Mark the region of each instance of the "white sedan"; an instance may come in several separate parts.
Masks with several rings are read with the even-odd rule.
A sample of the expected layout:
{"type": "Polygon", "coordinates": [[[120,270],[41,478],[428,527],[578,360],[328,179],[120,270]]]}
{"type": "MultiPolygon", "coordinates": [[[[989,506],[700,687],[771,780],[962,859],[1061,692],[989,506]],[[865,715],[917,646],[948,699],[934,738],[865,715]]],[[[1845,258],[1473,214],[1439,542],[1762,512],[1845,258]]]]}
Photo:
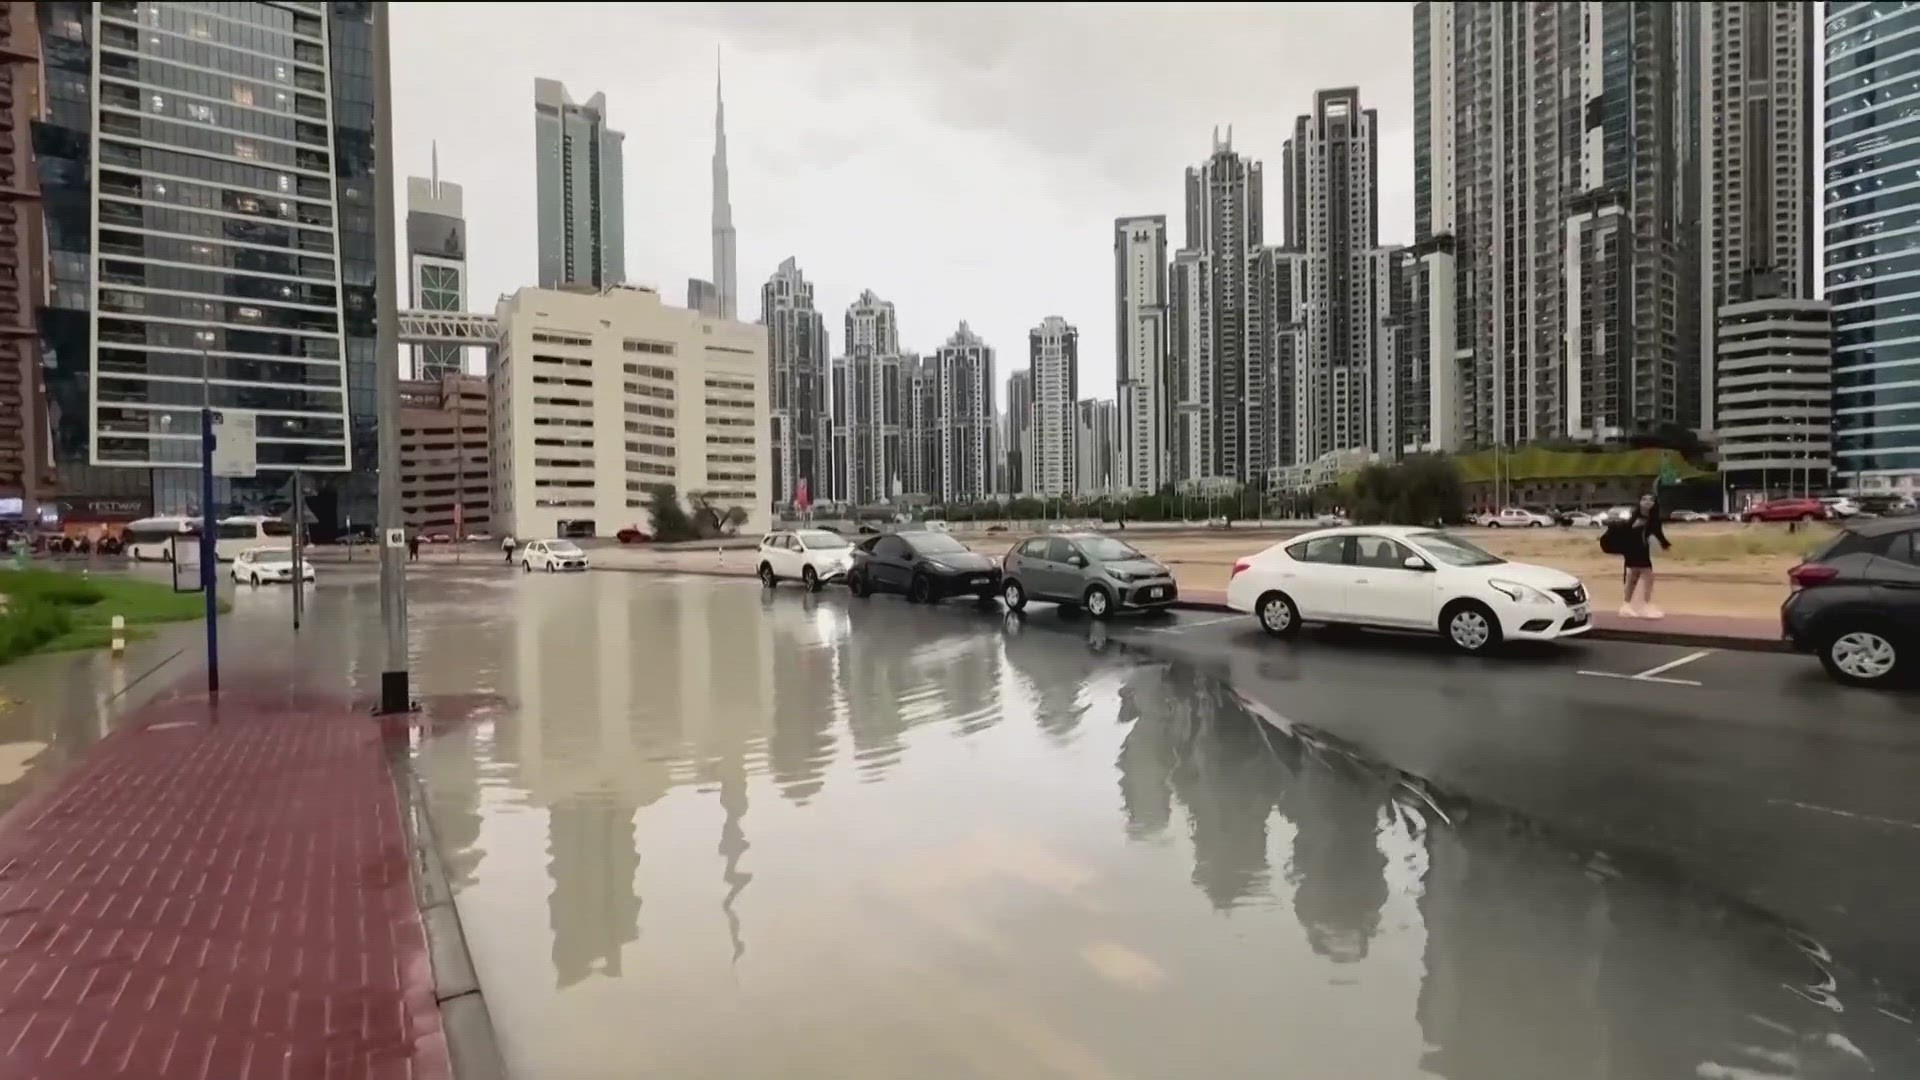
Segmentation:
{"type": "Polygon", "coordinates": [[[1266,631],[1279,637],[1295,633],[1303,622],[1344,624],[1439,633],[1465,653],[1487,652],[1506,640],[1553,640],[1585,633],[1592,627],[1588,594],[1578,578],[1551,568],[1506,561],[1441,530],[1385,526],[1317,531],[1290,539],[1235,564],[1228,587],[1228,604],[1232,609],[1255,614],[1266,631]]]}
{"type": "MultiPolygon", "coordinates": [[[[257,547],[244,550],[238,554],[231,565],[230,576],[232,581],[257,586],[267,583],[291,583],[293,579],[292,551],[288,548],[257,547]]],[[[303,560],[301,577],[303,582],[311,583],[316,579],[312,562],[303,560]]]]}
{"type": "Polygon", "coordinates": [[[522,569],[529,572],[536,569],[552,572],[563,570],[575,570],[584,571],[589,567],[586,553],[571,541],[560,539],[530,541],[521,548],[519,562],[522,569]]]}
{"type": "Polygon", "coordinates": [[[781,580],[799,580],[814,592],[828,582],[844,581],[852,560],[853,546],[846,538],[830,530],[802,528],[769,532],[761,541],[758,552],[758,574],[764,585],[771,588],[781,580]]]}

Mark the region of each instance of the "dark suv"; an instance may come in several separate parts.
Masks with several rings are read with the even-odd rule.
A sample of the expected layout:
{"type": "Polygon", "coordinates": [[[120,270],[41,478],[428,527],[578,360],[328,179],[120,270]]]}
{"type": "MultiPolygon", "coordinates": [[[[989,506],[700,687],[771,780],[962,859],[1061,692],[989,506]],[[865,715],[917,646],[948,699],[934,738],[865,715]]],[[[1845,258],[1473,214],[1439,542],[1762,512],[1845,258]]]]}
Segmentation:
{"type": "Polygon", "coordinates": [[[854,596],[865,597],[877,592],[901,593],[913,602],[930,603],[955,595],[972,595],[984,601],[993,599],[999,592],[1000,568],[992,559],[974,552],[944,532],[904,531],[879,535],[864,542],[853,550],[851,565],[845,574],[847,583],[854,596]]]}
{"type": "Polygon", "coordinates": [[[1920,585],[1920,518],[1862,519],[1850,524],[1831,544],[1788,572],[1792,590],[1781,611],[1784,633],[1800,651],[1816,653],[1833,678],[1852,685],[1890,686],[1910,681],[1920,664],[1920,585]]]}

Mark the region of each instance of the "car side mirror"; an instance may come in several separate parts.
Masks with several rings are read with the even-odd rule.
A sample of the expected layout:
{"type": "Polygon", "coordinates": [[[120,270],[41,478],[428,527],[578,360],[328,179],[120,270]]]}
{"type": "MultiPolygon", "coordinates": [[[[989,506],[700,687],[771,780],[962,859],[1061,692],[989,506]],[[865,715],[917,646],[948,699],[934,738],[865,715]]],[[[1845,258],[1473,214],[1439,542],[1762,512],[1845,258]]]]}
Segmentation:
{"type": "Polygon", "coordinates": [[[1423,572],[1432,570],[1431,565],[1424,559],[1418,556],[1409,556],[1403,561],[1403,565],[1406,569],[1423,572]]]}
{"type": "Polygon", "coordinates": [[[1088,564],[1087,560],[1082,556],[1077,554],[1069,557],[1068,564],[1077,568],[1085,568],[1088,564]]]}

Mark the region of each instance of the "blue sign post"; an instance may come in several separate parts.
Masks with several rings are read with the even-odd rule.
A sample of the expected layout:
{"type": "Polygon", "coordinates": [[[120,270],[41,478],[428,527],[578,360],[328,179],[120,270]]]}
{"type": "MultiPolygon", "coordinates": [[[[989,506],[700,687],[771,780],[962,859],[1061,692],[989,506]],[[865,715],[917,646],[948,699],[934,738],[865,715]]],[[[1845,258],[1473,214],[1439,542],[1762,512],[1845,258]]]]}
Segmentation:
{"type": "Polygon", "coordinates": [[[207,684],[210,695],[219,692],[219,678],[217,624],[217,521],[214,509],[214,482],[213,459],[215,445],[214,414],[211,408],[203,406],[201,413],[202,441],[202,461],[200,577],[205,606],[207,666],[207,684]]]}

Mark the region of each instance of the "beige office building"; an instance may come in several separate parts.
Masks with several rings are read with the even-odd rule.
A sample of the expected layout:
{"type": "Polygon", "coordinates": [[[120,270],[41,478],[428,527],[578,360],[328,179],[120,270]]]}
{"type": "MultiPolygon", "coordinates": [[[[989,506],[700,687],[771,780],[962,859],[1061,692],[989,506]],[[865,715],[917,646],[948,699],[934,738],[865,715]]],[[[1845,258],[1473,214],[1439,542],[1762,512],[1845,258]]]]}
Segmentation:
{"type": "Polygon", "coordinates": [[[403,380],[400,384],[402,520],[409,530],[429,535],[461,536],[490,533],[489,407],[486,379],[476,375],[446,374],[435,380],[403,380]]]}
{"type": "Polygon", "coordinates": [[[610,536],[631,524],[652,532],[646,494],[653,485],[672,484],[685,504],[689,495],[702,495],[717,508],[741,507],[748,515],[741,534],[767,529],[772,495],[768,448],[767,337],[765,329],[666,305],[652,288],[618,285],[601,291],[524,288],[503,300],[497,310],[505,334],[492,374],[495,529],[520,538],[610,536]]]}

